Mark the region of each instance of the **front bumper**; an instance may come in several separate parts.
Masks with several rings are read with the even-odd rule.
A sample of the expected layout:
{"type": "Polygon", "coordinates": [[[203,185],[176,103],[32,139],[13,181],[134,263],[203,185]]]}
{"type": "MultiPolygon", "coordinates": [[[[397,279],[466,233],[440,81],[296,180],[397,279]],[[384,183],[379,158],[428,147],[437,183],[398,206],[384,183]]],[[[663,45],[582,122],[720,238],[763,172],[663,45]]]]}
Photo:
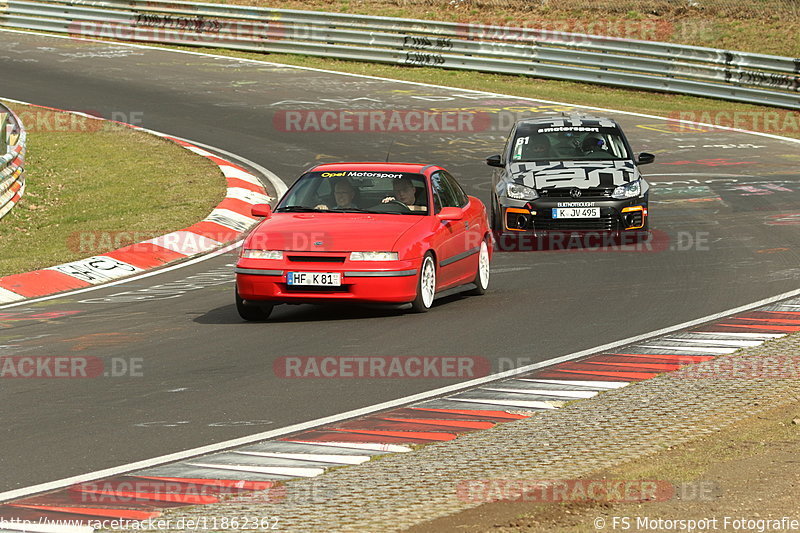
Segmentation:
{"type": "Polygon", "coordinates": [[[622,233],[630,231],[641,231],[648,227],[648,200],[646,196],[621,200],[605,198],[598,199],[586,198],[572,201],[564,198],[541,198],[527,202],[513,201],[513,205],[506,205],[500,201],[499,209],[501,220],[501,233],[510,234],[531,233],[538,236],[554,233],[585,232],[599,232],[622,233]],[[598,207],[600,214],[599,218],[571,218],[559,219],[553,217],[553,209],[561,207],[598,207]]]}
{"type": "Polygon", "coordinates": [[[353,262],[346,260],[339,263],[309,261],[301,263],[294,263],[284,260],[239,259],[235,270],[237,292],[245,301],[260,301],[278,303],[297,303],[333,301],[399,303],[411,302],[416,297],[417,287],[417,276],[422,259],[385,262],[353,262]],[[341,286],[320,287],[316,286],[292,286],[287,283],[287,272],[333,272],[341,274],[341,286]]]}

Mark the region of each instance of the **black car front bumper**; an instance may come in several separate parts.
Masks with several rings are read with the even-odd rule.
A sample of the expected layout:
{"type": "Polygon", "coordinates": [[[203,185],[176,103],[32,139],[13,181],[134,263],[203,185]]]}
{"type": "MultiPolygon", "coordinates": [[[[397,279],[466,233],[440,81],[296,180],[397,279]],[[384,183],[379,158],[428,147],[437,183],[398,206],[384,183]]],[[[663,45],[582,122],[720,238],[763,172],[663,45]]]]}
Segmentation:
{"type": "Polygon", "coordinates": [[[506,234],[532,233],[536,235],[545,235],[557,232],[604,232],[620,234],[625,232],[646,231],[648,226],[648,200],[646,196],[620,200],[605,198],[584,198],[573,200],[566,198],[540,198],[526,203],[522,206],[499,205],[500,220],[502,224],[501,233],[506,234]],[[553,215],[556,208],[599,208],[599,218],[555,218],[553,215]]]}

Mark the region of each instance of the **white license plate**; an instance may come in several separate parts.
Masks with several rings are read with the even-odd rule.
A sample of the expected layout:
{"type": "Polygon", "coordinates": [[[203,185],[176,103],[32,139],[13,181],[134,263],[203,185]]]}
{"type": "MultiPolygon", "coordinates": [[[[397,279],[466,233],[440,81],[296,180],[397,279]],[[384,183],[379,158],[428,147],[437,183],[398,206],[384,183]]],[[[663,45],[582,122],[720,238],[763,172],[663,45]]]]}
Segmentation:
{"type": "Polygon", "coordinates": [[[341,286],[341,273],[319,272],[287,272],[287,284],[290,285],[317,286],[341,286]]]}
{"type": "Polygon", "coordinates": [[[600,207],[583,207],[581,208],[552,208],[552,219],[573,218],[600,218],[600,207]]]}

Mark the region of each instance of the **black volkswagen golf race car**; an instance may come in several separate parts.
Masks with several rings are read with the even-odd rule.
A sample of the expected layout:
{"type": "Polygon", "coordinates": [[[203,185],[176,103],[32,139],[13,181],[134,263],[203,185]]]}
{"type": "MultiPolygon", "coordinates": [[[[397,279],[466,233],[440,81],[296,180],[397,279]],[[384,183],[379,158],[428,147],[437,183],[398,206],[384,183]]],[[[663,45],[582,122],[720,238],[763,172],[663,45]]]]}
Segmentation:
{"type": "Polygon", "coordinates": [[[518,239],[521,235],[550,236],[554,234],[589,232],[616,236],[646,234],[648,227],[648,199],[649,185],[639,172],[638,166],[653,162],[654,154],[642,153],[635,157],[619,125],[612,119],[581,115],[560,115],[520,120],[513,127],[502,154],[487,157],[487,165],[495,167],[492,178],[491,224],[501,250],[504,236],[518,239]]]}

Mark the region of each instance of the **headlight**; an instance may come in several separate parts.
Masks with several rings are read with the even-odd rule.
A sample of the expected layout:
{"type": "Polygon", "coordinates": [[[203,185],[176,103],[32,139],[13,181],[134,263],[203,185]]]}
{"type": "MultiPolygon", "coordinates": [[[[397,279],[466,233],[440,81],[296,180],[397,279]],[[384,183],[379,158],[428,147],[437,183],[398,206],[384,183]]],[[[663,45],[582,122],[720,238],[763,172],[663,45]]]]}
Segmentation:
{"type": "Polygon", "coordinates": [[[273,250],[249,249],[243,249],[241,256],[243,258],[267,259],[278,260],[283,259],[283,251],[273,250]]]}
{"type": "Polygon", "coordinates": [[[349,259],[352,261],[394,261],[398,260],[398,252],[351,252],[349,259]]]}
{"type": "Polygon", "coordinates": [[[535,189],[516,183],[508,183],[507,185],[506,194],[509,198],[528,201],[537,199],[539,196],[535,189]]]}
{"type": "Polygon", "coordinates": [[[611,196],[616,199],[623,199],[637,197],[641,195],[641,184],[640,180],[637,180],[621,186],[616,187],[611,196]]]}

